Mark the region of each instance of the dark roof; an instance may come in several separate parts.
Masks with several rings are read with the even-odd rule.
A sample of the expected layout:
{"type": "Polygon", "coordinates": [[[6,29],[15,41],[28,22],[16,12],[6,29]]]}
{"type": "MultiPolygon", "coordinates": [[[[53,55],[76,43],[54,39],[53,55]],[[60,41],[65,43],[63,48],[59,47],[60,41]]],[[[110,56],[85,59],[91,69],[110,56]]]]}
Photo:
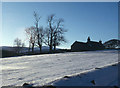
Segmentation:
{"type": "Polygon", "coordinates": [[[83,42],[76,41],[72,44],[76,43],[81,44],[93,43],[94,44],[98,44],[100,43],[95,41],[85,42],[87,43],[83,42]]]}
{"type": "Polygon", "coordinates": [[[75,44],[85,44],[87,43],[75,41],[71,46],[73,46],[75,44]]]}
{"type": "Polygon", "coordinates": [[[86,44],[84,42],[80,42],[76,41],[73,43],[79,43],[86,44]]]}
{"type": "Polygon", "coordinates": [[[79,44],[87,44],[84,42],[75,41],[72,45],[76,43],[79,44]]]}
{"type": "MultiPolygon", "coordinates": [[[[99,44],[99,42],[94,41],[90,41],[90,43],[95,44],[99,44]]],[[[87,41],[87,43],[88,43],[88,42],[87,41]]]]}
{"type": "Polygon", "coordinates": [[[73,46],[75,44],[80,44],[85,45],[89,45],[89,44],[93,46],[96,45],[103,45],[98,42],[94,41],[85,42],[87,43],[83,42],[76,41],[70,46],[73,46]]]}

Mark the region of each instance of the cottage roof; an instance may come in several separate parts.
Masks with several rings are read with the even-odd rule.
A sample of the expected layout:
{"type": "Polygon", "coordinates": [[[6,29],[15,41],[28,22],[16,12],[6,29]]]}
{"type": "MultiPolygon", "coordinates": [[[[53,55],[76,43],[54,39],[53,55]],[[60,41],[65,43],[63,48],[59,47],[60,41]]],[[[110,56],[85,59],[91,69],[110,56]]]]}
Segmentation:
{"type": "Polygon", "coordinates": [[[73,46],[75,44],[87,44],[83,42],[76,41],[70,46],[73,46]]]}

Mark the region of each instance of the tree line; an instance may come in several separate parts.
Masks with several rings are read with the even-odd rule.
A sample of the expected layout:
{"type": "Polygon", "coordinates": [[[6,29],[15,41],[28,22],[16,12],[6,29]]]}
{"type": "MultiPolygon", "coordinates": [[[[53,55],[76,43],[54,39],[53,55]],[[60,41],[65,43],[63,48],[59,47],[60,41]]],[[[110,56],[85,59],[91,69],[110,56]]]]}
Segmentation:
{"type": "MultiPolygon", "coordinates": [[[[39,47],[39,51],[41,54],[42,50],[43,43],[44,44],[48,46],[49,46],[49,50],[51,53],[54,49],[54,51],[56,50],[56,46],[58,46],[62,43],[66,42],[65,36],[64,35],[66,31],[67,33],[67,31],[64,27],[64,19],[60,18],[57,19],[55,15],[53,14],[49,15],[47,18],[47,25],[44,29],[42,25],[40,27],[40,23],[41,17],[38,13],[34,12],[34,14],[33,15],[35,24],[34,25],[29,27],[25,29],[25,33],[29,44],[29,52],[31,49],[33,53],[34,52],[34,48],[35,46],[39,47]]],[[[24,42],[23,44],[20,39],[16,38],[14,41],[14,45],[16,45],[18,47],[22,47],[24,46],[24,42]]]]}

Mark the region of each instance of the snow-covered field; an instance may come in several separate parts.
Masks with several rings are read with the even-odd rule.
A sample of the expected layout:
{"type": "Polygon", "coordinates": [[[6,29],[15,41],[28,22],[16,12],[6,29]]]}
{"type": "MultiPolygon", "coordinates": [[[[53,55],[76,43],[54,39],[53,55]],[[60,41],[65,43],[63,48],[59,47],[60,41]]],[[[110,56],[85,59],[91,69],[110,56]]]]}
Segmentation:
{"type": "Polygon", "coordinates": [[[104,66],[106,67],[97,68],[96,70],[94,69],[90,71],[89,71],[79,74],[71,76],[66,76],[60,79],[54,81],[50,83],[49,84],[49,85],[58,86],[116,86],[120,85],[118,83],[118,66],[120,66],[120,64],[113,64],[115,65],[104,66]]]}
{"type": "MultiPolygon", "coordinates": [[[[0,60],[1,63],[2,61],[2,74],[1,73],[2,77],[2,86],[14,85],[15,86],[21,86],[24,82],[32,83],[36,86],[44,85],[50,82],[63,77],[67,75],[73,75],[86,71],[93,69],[98,67],[105,66],[118,62],[118,51],[116,50],[106,50],[104,51],[97,51],[79,52],[62,53],[56,54],[48,54],[42,55],[26,56],[16,57],[4,58],[0,60]]],[[[102,87],[102,84],[101,85],[102,87]]]]}

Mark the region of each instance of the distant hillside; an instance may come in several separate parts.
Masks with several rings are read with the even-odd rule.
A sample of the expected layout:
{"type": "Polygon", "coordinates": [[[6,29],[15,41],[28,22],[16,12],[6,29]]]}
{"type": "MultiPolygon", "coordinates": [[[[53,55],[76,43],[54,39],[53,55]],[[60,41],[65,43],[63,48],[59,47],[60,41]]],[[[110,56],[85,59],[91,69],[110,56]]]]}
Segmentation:
{"type": "MultiPolygon", "coordinates": [[[[17,48],[17,47],[3,46],[1,47],[0,48],[0,54],[2,50],[2,57],[7,57],[16,56],[23,55],[27,55],[40,54],[39,52],[39,48],[37,47],[34,48],[34,52],[33,54],[31,49],[29,53],[29,49],[30,48],[26,47],[21,48],[20,53],[18,53],[16,52],[17,48]]],[[[41,54],[49,53],[49,47],[47,46],[43,46],[42,49],[42,53],[41,54]]],[[[58,48],[57,49],[58,51],[58,48]]]]}
{"type": "Polygon", "coordinates": [[[2,46],[1,45],[0,50],[12,51],[14,51],[15,47],[7,46],[2,46]]]}
{"type": "MultiPolygon", "coordinates": [[[[10,51],[15,51],[16,49],[16,47],[6,46],[2,46],[1,48],[0,46],[0,50],[3,49],[1,50],[10,51]]],[[[48,51],[49,49],[49,47],[45,46],[43,46],[42,49],[44,51],[48,51]]],[[[27,53],[29,48],[27,47],[23,47],[22,51],[23,50],[24,53],[26,51],[27,53]]],[[[36,47],[35,46],[34,51],[39,51],[39,49],[40,48],[36,47]]]]}
{"type": "Polygon", "coordinates": [[[112,39],[110,40],[105,42],[104,44],[105,48],[111,49],[120,48],[120,40],[116,39],[112,39]]]}

